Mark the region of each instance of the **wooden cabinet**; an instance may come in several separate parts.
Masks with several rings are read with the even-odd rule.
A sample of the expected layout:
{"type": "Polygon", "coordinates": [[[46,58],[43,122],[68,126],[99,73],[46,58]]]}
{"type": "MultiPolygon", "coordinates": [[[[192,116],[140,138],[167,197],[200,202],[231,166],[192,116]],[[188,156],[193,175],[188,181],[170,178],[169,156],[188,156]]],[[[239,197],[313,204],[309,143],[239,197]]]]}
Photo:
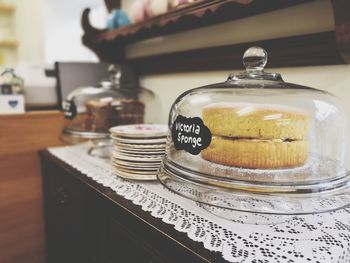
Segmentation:
{"type": "Polygon", "coordinates": [[[170,263],[189,262],[193,263],[212,262],[225,262],[220,254],[206,250],[202,244],[192,241],[183,233],[178,232],[171,226],[154,217],[129,201],[118,195],[108,188],[102,186],[56,158],[46,151],[41,153],[44,184],[45,216],[48,263],[64,262],[69,263],[89,262],[110,263],[123,263],[127,262],[148,263],[170,263]]]}
{"type": "Polygon", "coordinates": [[[15,115],[0,115],[0,152],[0,263],[41,263],[45,262],[45,246],[43,221],[42,196],[42,180],[40,174],[40,164],[38,156],[38,151],[47,147],[61,145],[59,137],[65,123],[63,113],[58,111],[41,111],[15,115]]]}

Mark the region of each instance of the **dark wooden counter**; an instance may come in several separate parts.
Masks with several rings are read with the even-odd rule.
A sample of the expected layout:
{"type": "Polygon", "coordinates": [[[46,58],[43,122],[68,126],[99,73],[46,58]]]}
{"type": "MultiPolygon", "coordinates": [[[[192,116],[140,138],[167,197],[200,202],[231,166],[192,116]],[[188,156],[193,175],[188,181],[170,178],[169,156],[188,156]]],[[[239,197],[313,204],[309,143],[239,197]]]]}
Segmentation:
{"type": "Polygon", "coordinates": [[[179,262],[225,262],[220,253],[212,252],[204,248],[203,244],[195,242],[188,238],[186,234],[176,231],[173,226],[165,223],[161,219],[155,218],[130,201],[118,195],[109,188],[102,186],[52,155],[47,150],[40,153],[42,164],[42,171],[44,183],[44,195],[47,248],[48,262],[63,262],[67,263],[72,262],[135,262],[139,263],[146,262],[172,263],[179,262]]]}

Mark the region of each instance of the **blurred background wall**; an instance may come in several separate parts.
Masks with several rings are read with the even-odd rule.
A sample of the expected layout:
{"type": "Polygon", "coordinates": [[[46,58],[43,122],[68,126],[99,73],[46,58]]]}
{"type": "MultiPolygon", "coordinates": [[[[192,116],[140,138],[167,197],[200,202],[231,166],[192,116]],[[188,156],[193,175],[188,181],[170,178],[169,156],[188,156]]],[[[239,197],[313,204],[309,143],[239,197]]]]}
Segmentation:
{"type": "Polygon", "coordinates": [[[0,70],[10,66],[12,67],[21,62],[35,62],[52,63],[56,61],[97,61],[96,55],[81,44],[81,39],[82,31],[80,23],[80,16],[84,8],[89,7],[93,8],[92,16],[95,27],[104,27],[107,12],[103,0],[97,0],[72,1],[68,0],[8,0],[1,3],[11,4],[15,6],[15,10],[10,12],[0,13],[0,39],[11,40],[15,45],[4,48],[0,48],[0,55],[3,59],[0,60],[0,70]]]}

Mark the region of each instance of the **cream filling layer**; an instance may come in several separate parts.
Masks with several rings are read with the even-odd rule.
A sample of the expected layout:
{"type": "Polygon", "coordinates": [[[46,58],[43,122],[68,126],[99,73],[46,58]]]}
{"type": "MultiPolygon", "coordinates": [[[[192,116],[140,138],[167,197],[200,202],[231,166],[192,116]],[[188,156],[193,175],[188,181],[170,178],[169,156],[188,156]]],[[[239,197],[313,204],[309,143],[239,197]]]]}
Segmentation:
{"type": "Polygon", "coordinates": [[[305,140],[287,139],[289,138],[281,139],[261,139],[257,138],[243,137],[230,137],[217,135],[213,135],[213,137],[222,138],[222,139],[231,140],[253,141],[260,142],[277,142],[281,143],[286,142],[303,141],[305,140]]]}

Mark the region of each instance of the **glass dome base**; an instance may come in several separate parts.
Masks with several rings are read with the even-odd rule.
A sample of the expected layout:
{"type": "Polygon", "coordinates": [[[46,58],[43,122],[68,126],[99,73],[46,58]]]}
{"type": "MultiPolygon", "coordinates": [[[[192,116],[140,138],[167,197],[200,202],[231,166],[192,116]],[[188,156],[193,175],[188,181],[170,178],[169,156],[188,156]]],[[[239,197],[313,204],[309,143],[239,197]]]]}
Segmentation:
{"type": "Polygon", "coordinates": [[[285,191],[286,186],[263,184],[249,184],[233,180],[229,184],[229,180],[216,179],[212,178],[204,180],[202,177],[186,176],[186,171],[182,170],[170,163],[165,158],[160,168],[158,175],[159,181],[168,189],[184,197],[200,203],[205,206],[206,210],[223,217],[235,221],[236,216],[231,216],[238,211],[249,213],[267,214],[276,215],[298,215],[320,213],[333,211],[350,205],[350,176],[348,175],[332,180],[326,182],[311,184],[299,185],[295,187],[289,187],[291,191],[285,191]]]}
{"type": "Polygon", "coordinates": [[[68,126],[63,129],[60,139],[64,142],[70,144],[75,144],[90,141],[101,140],[105,140],[110,138],[110,134],[107,132],[99,132],[77,129],[74,127],[68,126]]]}
{"type": "Polygon", "coordinates": [[[88,154],[92,156],[97,157],[104,159],[110,159],[110,157],[112,154],[113,145],[111,140],[109,139],[105,139],[103,140],[99,140],[91,141],[92,146],[89,148],[88,153],[88,154]]]}

